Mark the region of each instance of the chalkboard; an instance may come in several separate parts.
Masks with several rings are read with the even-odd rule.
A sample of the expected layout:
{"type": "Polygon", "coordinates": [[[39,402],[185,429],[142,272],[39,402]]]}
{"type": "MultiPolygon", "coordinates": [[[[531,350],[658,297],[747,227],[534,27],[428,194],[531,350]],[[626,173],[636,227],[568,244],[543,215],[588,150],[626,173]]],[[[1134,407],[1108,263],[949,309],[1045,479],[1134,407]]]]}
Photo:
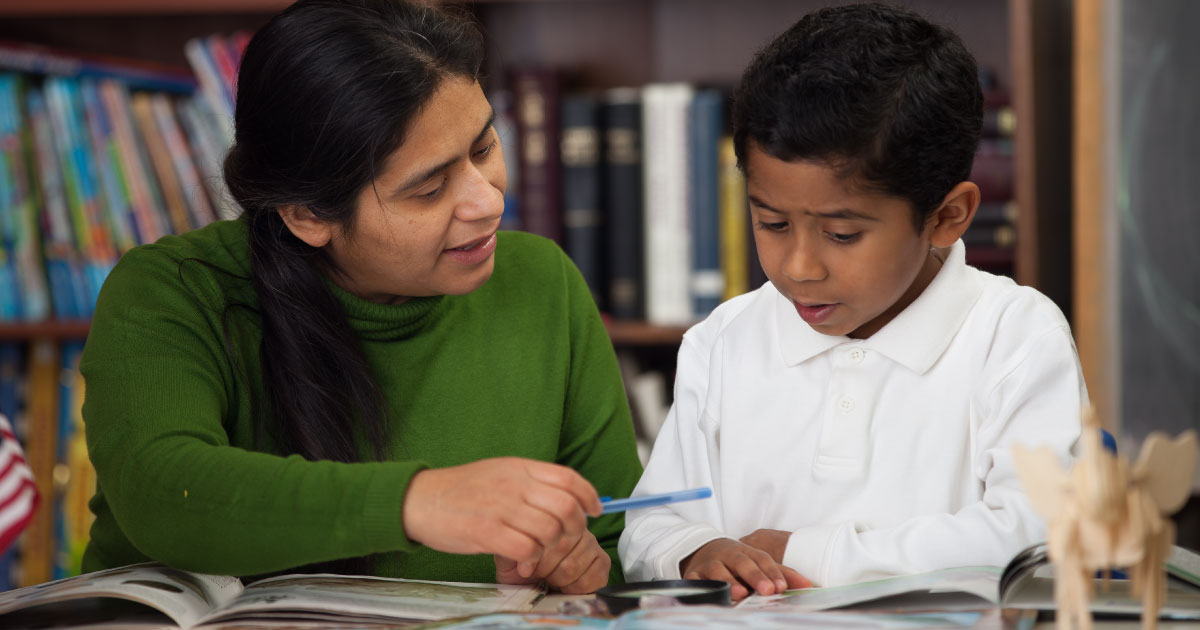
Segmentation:
{"type": "Polygon", "coordinates": [[[1138,443],[1150,430],[1162,430],[1174,435],[1189,427],[1200,428],[1200,70],[1200,3],[1192,0],[1122,0],[1115,41],[1119,43],[1118,122],[1116,201],[1119,281],[1120,383],[1122,426],[1128,438],[1138,443]]]}

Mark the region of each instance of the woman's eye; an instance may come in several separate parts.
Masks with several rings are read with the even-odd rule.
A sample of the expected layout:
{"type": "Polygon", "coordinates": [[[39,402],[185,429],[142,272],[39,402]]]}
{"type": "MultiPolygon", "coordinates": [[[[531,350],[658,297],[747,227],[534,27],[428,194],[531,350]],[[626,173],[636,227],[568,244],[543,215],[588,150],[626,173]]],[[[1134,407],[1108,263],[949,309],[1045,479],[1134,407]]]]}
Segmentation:
{"type": "Polygon", "coordinates": [[[475,158],[481,158],[485,157],[491,153],[493,149],[496,145],[496,141],[494,139],[491,143],[486,146],[475,153],[475,158]]]}
{"type": "Polygon", "coordinates": [[[761,229],[768,231],[781,231],[787,226],[786,222],[767,223],[760,221],[756,225],[761,229]]]}
{"type": "Polygon", "coordinates": [[[835,233],[828,233],[828,235],[835,241],[839,243],[849,243],[855,241],[859,237],[860,233],[853,233],[849,234],[835,233]]]}
{"type": "Polygon", "coordinates": [[[431,199],[437,196],[442,190],[444,186],[444,182],[440,184],[434,189],[426,193],[417,194],[416,197],[420,199],[431,199]]]}

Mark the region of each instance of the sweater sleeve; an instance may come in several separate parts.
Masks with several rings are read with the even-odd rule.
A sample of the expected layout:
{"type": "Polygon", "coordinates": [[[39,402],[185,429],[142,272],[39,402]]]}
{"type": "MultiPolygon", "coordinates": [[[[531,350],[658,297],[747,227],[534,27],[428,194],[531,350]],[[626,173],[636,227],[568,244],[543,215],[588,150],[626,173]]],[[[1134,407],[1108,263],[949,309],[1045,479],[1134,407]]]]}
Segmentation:
{"type": "Polygon", "coordinates": [[[1079,414],[1087,395],[1070,331],[1063,326],[1030,337],[1011,361],[1003,363],[972,403],[972,422],[978,429],[971,453],[973,474],[983,483],[983,497],[952,514],[928,514],[886,528],[866,529],[849,522],[801,529],[791,533],[783,562],[821,586],[837,586],[888,575],[923,572],[954,566],[979,565],[1004,566],[1016,552],[1045,538],[1044,524],[1028,500],[1013,465],[1012,450],[1014,444],[1050,446],[1065,467],[1080,431],[1079,414]]]}
{"type": "Polygon", "coordinates": [[[679,562],[708,542],[725,536],[719,506],[719,453],[714,425],[704,413],[707,391],[720,385],[709,383],[708,358],[695,338],[703,323],[685,335],[678,356],[674,400],[665,422],[657,437],[645,472],[635,491],[635,496],[706,486],[714,489],[714,499],[686,502],[631,511],[627,516],[627,527],[620,541],[621,558],[628,579],[638,581],[680,578],[679,562]]]}
{"type": "MultiPolygon", "coordinates": [[[[226,425],[239,405],[250,397],[236,392],[252,385],[239,381],[224,346],[223,315],[212,316],[195,296],[216,287],[210,276],[198,286],[184,286],[178,262],[149,248],[129,252],[111,273],[101,292],[81,366],[87,388],[83,413],[90,456],[96,468],[99,490],[124,536],[140,555],[180,568],[214,574],[249,575],[278,571],[304,564],[385,551],[415,549],[403,532],[401,510],[407,484],[422,465],[418,462],[356,463],[312,462],[298,456],[284,457],[232,447],[226,425]]],[[[100,558],[108,564],[125,564],[136,557],[100,558]]]]}
{"type": "MultiPolygon", "coordinates": [[[[631,415],[612,344],[584,279],[569,259],[562,254],[569,317],[570,361],[562,431],[557,463],[571,467],[591,482],[601,496],[624,497],[632,491],[642,470],[637,454],[631,415]]],[[[624,581],[616,546],[624,525],[624,514],[616,513],[591,519],[589,528],[612,560],[609,583],[616,584],[624,581]]]]}

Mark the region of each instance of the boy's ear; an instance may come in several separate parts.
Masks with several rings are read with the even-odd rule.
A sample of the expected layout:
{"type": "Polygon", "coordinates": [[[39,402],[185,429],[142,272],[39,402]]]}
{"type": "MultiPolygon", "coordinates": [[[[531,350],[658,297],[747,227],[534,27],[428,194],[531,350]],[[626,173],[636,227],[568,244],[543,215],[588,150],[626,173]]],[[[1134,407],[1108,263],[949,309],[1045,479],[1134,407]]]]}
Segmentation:
{"type": "Polygon", "coordinates": [[[981,197],[978,186],[971,181],[963,181],[953,187],[945,197],[941,205],[930,218],[926,226],[930,231],[929,238],[932,246],[938,248],[950,247],[959,239],[969,226],[978,208],[981,197]]]}
{"type": "Polygon", "coordinates": [[[306,206],[295,204],[280,205],[278,211],[280,216],[292,234],[312,247],[317,248],[323,247],[332,239],[334,224],[321,220],[306,206]]]}

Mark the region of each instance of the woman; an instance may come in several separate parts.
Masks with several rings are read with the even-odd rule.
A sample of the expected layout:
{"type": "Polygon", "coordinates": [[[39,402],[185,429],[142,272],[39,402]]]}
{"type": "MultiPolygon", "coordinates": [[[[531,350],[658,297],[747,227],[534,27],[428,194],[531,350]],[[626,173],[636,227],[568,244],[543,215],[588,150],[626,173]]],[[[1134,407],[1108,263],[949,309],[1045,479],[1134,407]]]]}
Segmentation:
{"type": "Polygon", "coordinates": [[[97,517],[83,564],[86,571],[153,559],[184,569],[239,576],[313,569],[430,579],[519,583],[541,580],[565,592],[589,592],[621,574],[613,558],[623,520],[600,514],[597,493],[627,495],[640,475],[629,414],[610,342],[580,274],[553,243],[524,233],[497,233],[506,177],[492,112],[477,81],[482,55],[481,36],[470,21],[430,8],[385,0],[300,0],[259,30],[245,50],[238,87],[235,144],[224,165],[227,184],[244,211],[242,217],[138,248],[123,257],[103,287],[81,365],[88,390],[83,412],[100,487],[91,505],[97,517]]]}

